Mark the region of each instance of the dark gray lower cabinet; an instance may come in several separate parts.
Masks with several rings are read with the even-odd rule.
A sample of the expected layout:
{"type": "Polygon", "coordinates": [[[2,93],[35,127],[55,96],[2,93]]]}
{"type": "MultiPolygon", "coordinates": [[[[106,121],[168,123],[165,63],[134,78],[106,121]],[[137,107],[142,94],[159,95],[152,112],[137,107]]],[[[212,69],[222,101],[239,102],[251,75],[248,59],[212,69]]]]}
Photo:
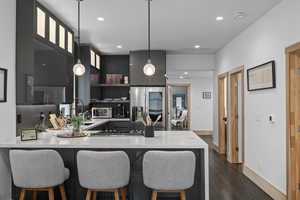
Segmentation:
{"type": "MultiPolygon", "coordinates": [[[[131,165],[131,173],[130,182],[127,189],[127,200],[150,200],[151,194],[151,190],[145,187],[143,183],[142,170],[142,162],[144,153],[148,151],[153,149],[90,149],[88,150],[101,151],[113,151],[120,150],[125,151],[128,155],[130,159],[131,165]]],[[[76,154],[80,149],[54,149],[59,152],[63,159],[66,167],[70,169],[70,179],[66,181],[65,186],[67,194],[67,198],[71,200],[81,200],[85,199],[86,189],[82,188],[79,183],[78,178],[76,159],[76,154]]],[[[194,186],[187,191],[187,200],[205,200],[204,167],[204,149],[179,149],[182,150],[190,150],[194,152],[197,158],[196,163],[196,167],[195,182],[194,186]]],[[[175,200],[179,199],[178,194],[172,193],[166,193],[164,194],[159,194],[159,200],[175,200]]],[[[97,200],[112,200],[113,198],[112,194],[108,193],[99,193],[97,200]]],[[[20,189],[13,186],[12,189],[13,200],[17,200],[19,193],[20,189]]],[[[47,200],[48,198],[47,193],[41,192],[37,195],[39,200],[47,200]]],[[[56,189],[55,194],[55,200],[61,200],[60,195],[58,189],[56,189]]],[[[27,194],[26,200],[31,200],[31,195],[27,194]]],[[[178,149],[168,149],[168,151],[178,151],[178,149]]],[[[156,150],[161,150],[159,149],[154,149],[156,150]]],[[[164,151],[167,149],[163,149],[164,151]]]]}

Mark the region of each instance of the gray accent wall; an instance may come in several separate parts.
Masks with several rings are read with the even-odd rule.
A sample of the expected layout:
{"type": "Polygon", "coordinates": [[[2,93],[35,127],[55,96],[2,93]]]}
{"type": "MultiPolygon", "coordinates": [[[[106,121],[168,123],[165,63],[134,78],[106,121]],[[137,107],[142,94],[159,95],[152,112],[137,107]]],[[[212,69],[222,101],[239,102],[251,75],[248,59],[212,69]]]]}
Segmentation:
{"type": "Polygon", "coordinates": [[[133,86],[165,86],[166,84],[166,80],[165,76],[166,72],[166,52],[162,50],[155,50],[151,51],[151,56],[152,64],[154,64],[156,68],[156,73],[152,76],[146,76],[143,72],[143,68],[146,63],[148,59],[148,55],[147,51],[143,50],[139,51],[131,51],[130,54],[130,65],[129,69],[130,79],[130,85],[133,86]]]}

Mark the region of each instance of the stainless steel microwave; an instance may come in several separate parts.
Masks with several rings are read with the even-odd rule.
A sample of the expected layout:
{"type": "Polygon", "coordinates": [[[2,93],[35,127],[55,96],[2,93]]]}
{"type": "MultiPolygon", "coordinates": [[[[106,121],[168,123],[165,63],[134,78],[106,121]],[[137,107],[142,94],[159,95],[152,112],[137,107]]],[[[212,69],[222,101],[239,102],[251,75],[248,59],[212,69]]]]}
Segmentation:
{"type": "Polygon", "coordinates": [[[97,108],[95,107],[93,108],[92,109],[92,118],[95,119],[108,119],[112,118],[112,108],[107,108],[109,107],[103,108],[105,107],[101,108],[97,108]]]}

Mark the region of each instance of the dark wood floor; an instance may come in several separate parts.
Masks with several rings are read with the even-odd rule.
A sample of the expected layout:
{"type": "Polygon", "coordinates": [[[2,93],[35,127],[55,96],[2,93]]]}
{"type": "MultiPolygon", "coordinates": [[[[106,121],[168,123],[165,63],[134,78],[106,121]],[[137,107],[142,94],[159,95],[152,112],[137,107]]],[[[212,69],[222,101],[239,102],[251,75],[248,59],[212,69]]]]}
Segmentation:
{"type": "Polygon", "coordinates": [[[241,165],[227,163],[225,156],[220,155],[212,149],[212,136],[199,136],[209,144],[210,149],[210,153],[209,157],[210,161],[210,200],[272,200],[272,198],[270,197],[252,182],[245,176],[242,173],[241,165]]]}

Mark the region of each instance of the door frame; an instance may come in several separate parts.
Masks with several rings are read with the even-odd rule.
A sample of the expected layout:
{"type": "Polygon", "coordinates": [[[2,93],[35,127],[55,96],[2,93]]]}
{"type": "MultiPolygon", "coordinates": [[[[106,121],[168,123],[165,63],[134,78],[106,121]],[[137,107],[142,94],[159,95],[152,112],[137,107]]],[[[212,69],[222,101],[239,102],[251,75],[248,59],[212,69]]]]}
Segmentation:
{"type": "Polygon", "coordinates": [[[225,109],[229,108],[228,107],[228,72],[226,72],[219,75],[218,76],[218,134],[219,138],[218,151],[220,154],[226,154],[227,148],[227,142],[226,133],[226,129],[225,127],[223,132],[222,130],[222,127],[224,122],[223,115],[221,118],[221,113],[225,112],[225,109]],[[225,102],[219,100],[224,99],[220,97],[224,95],[226,95],[226,98],[227,108],[225,108],[225,102]],[[226,94],[225,94],[223,82],[226,77],[226,94]]]}
{"type": "MultiPolygon", "coordinates": [[[[299,166],[300,160],[300,137],[299,133],[297,133],[295,125],[295,121],[300,120],[295,114],[294,106],[291,102],[292,98],[296,98],[297,93],[294,93],[291,89],[293,88],[292,85],[297,84],[297,80],[296,80],[291,71],[293,70],[294,74],[297,67],[295,66],[296,64],[292,65],[290,60],[295,53],[300,52],[300,43],[297,43],[291,46],[290,46],[285,49],[286,59],[286,103],[287,111],[286,116],[287,122],[287,192],[288,200],[298,200],[300,197],[300,192],[299,188],[300,178],[299,171],[300,173],[300,164],[299,166]]],[[[300,67],[297,68],[300,70],[300,67]]]]}
{"type": "Polygon", "coordinates": [[[229,162],[234,163],[240,163],[238,159],[238,152],[237,148],[238,142],[238,134],[237,129],[238,123],[237,119],[238,119],[236,116],[237,108],[233,106],[232,105],[237,103],[236,98],[232,98],[237,95],[236,90],[232,89],[235,87],[235,82],[233,82],[236,75],[240,73],[242,78],[241,82],[242,94],[242,116],[239,117],[242,121],[242,159],[242,163],[244,162],[244,158],[245,150],[244,152],[245,140],[245,134],[244,105],[245,105],[244,101],[245,97],[244,98],[245,93],[244,88],[244,66],[241,66],[236,68],[229,72],[229,104],[228,111],[229,109],[228,118],[228,128],[230,145],[229,150],[230,150],[229,155],[227,158],[229,162]]]}
{"type": "Polygon", "coordinates": [[[167,84],[167,99],[166,103],[167,107],[167,127],[169,127],[170,119],[170,109],[171,109],[169,104],[170,96],[170,88],[173,87],[187,87],[188,109],[188,128],[190,131],[191,127],[191,97],[192,99],[191,92],[191,88],[192,84],[188,83],[186,84],[167,84]]]}

